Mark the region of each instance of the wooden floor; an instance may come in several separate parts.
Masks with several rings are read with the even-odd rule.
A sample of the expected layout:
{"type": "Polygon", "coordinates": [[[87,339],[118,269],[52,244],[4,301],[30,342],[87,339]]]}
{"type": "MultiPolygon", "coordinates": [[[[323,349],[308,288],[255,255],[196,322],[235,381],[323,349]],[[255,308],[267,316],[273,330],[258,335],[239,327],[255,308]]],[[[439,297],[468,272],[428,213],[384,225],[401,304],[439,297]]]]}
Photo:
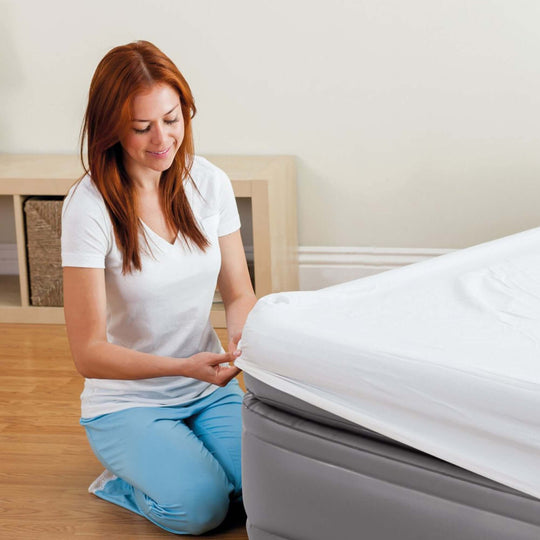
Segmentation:
{"type": "MultiPolygon", "coordinates": [[[[176,536],[158,528],[140,516],[101,500],[87,492],[87,486],[104,470],[89,448],[83,428],[79,424],[80,405],[79,396],[82,390],[83,380],[72,365],[64,326],[0,324],[0,538],[13,539],[48,539],[55,540],[79,537],[113,539],[155,539],[176,536]]],[[[219,529],[203,536],[207,539],[224,540],[247,540],[244,512],[229,516],[219,529]]]]}

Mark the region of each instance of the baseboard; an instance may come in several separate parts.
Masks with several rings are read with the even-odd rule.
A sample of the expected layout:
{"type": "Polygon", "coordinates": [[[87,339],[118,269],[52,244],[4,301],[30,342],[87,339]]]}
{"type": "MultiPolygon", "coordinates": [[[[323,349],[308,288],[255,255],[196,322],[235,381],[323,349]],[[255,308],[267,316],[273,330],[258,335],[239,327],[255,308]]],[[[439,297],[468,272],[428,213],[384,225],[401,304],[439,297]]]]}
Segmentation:
{"type": "Polygon", "coordinates": [[[0,243],[0,275],[14,275],[18,274],[18,261],[17,248],[16,244],[8,243],[0,243]]]}
{"type": "Polygon", "coordinates": [[[311,247],[300,246],[299,251],[299,281],[301,290],[314,290],[344,282],[353,280],[421,261],[450,252],[449,249],[412,248],[342,247],[311,247]]]}

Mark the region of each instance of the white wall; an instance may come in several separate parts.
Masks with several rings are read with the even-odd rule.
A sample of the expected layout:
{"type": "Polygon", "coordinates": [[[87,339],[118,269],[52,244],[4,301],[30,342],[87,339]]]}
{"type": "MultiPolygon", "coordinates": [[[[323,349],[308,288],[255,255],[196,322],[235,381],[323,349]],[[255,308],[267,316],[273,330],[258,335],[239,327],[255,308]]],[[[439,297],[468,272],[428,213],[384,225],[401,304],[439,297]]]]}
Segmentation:
{"type": "Polygon", "coordinates": [[[148,39],[163,49],[178,65],[191,84],[199,110],[195,123],[197,148],[199,153],[292,154],[298,156],[299,241],[302,246],[379,246],[437,248],[459,248],[538,225],[540,218],[540,58],[540,3],[535,0],[341,0],[330,1],[298,0],[95,0],[86,3],[67,0],[0,0],[0,152],[75,152],[88,85],[97,62],[111,47],[136,39],[148,39]]]}

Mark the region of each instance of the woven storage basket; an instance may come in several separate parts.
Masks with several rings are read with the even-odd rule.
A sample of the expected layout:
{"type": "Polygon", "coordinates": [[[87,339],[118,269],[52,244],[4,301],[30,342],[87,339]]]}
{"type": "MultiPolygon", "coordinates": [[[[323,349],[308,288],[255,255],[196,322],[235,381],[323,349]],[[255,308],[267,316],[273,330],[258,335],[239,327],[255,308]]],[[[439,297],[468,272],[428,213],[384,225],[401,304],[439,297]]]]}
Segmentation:
{"type": "Polygon", "coordinates": [[[63,306],[63,295],[60,239],[61,235],[61,214],[63,199],[56,197],[31,197],[24,202],[24,210],[26,218],[27,253],[30,287],[30,304],[36,306],[63,306]]]}

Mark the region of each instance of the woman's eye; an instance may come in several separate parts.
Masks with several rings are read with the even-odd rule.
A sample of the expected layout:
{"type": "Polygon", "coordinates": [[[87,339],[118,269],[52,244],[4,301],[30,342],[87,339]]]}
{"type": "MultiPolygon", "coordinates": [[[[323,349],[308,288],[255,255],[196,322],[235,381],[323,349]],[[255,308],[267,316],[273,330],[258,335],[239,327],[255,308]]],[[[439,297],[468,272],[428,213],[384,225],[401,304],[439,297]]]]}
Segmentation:
{"type": "Polygon", "coordinates": [[[147,128],[141,129],[136,129],[134,128],[135,133],[139,134],[143,134],[148,132],[150,130],[150,126],[145,127],[147,128]]]}
{"type": "Polygon", "coordinates": [[[171,125],[177,123],[179,119],[178,118],[177,116],[176,118],[175,118],[171,120],[165,120],[165,123],[169,125],[171,125]]]}

